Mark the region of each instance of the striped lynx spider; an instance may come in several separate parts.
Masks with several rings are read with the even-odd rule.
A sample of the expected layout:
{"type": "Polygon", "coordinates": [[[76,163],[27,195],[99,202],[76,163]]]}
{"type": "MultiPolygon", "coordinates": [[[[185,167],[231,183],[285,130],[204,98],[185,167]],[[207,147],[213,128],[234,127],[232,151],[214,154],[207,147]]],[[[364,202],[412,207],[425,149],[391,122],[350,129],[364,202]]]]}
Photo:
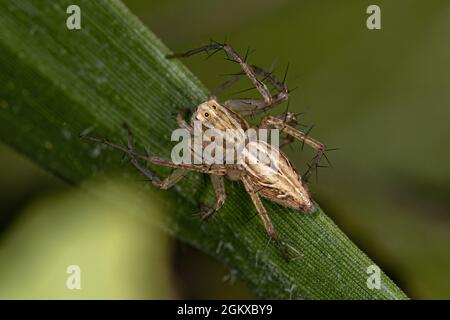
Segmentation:
{"type": "MultiPolygon", "coordinates": [[[[222,207],[226,198],[224,183],[224,178],[241,181],[254,204],[269,236],[278,243],[279,239],[260,198],[261,196],[284,206],[308,213],[316,211],[317,205],[312,199],[306,183],[306,178],[311,170],[301,177],[297,172],[292,164],[281,150],[275,150],[269,145],[259,141],[254,142],[258,149],[263,143],[269,159],[275,154],[278,169],[275,171],[267,164],[244,162],[240,164],[192,164],[180,163],[152,156],[145,156],[134,151],[132,133],[128,130],[128,146],[117,145],[105,139],[85,136],[81,138],[108,145],[123,152],[129,157],[132,165],[148,178],[154,186],[163,189],[168,189],[174,185],[190,171],[205,173],[210,175],[216,198],[214,205],[201,212],[201,218],[206,219],[222,207]],[[141,164],[139,160],[154,164],[170,167],[175,169],[168,177],[163,180],[145,166],[141,164]]],[[[279,81],[269,73],[258,67],[247,63],[231,46],[214,42],[209,45],[182,53],[167,55],[168,58],[188,57],[199,53],[223,50],[229,59],[239,64],[242,70],[219,88],[209,99],[198,106],[191,119],[191,125],[186,122],[180,113],[177,117],[177,122],[179,126],[193,132],[193,121],[201,121],[202,130],[213,128],[223,131],[230,129],[247,131],[250,127],[243,117],[257,114],[268,110],[288,100],[288,89],[284,82],[279,81]],[[229,100],[222,103],[217,102],[217,93],[238,81],[243,75],[247,76],[262,96],[263,99],[245,99],[229,100]],[[278,92],[272,95],[264,81],[271,85],[278,92]]],[[[264,117],[257,128],[276,129],[287,135],[280,146],[292,143],[296,138],[318,151],[312,162],[316,170],[326,149],[325,145],[296,129],[297,122],[296,115],[290,112],[286,112],[280,115],[264,117]]],[[[236,134],[232,139],[246,139],[236,134]]]]}

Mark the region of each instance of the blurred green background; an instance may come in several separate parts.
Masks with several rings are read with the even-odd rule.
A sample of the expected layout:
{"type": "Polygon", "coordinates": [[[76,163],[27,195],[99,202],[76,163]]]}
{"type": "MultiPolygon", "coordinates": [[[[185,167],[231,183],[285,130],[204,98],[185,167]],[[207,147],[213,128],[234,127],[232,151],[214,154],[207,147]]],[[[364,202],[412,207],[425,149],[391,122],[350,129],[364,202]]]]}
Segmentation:
{"type": "MultiPolygon", "coordinates": [[[[449,0],[339,1],[249,0],[245,1],[177,0],[125,0],[130,9],[174,51],[191,49],[209,42],[211,38],[220,41],[225,39],[243,54],[250,47],[250,62],[269,69],[274,65],[277,76],[282,77],[286,63],[290,63],[288,86],[297,88],[291,95],[290,111],[305,112],[300,122],[315,126],[311,135],[330,146],[341,149],[329,154],[334,168],[321,170],[318,182],[313,181],[311,187],[316,200],[354,242],[364,251],[412,298],[450,298],[450,125],[450,4],[449,0]],[[371,3],[381,6],[382,30],[368,30],[366,9],[371,3]]],[[[41,170],[6,146],[0,146],[0,298],[250,298],[254,297],[232,272],[205,255],[172,239],[142,220],[138,213],[144,209],[164,213],[157,205],[108,207],[69,187],[41,170]],[[78,263],[82,271],[93,270],[86,275],[92,290],[71,291],[65,290],[66,266],[78,263]]],[[[223,59],[220,53],[208,60],[198,57],[183,61],[211,90],[227,79],[220,74],[238,72],[237,66],[223,59]]],[[[295,143],[287,153],[301,170],[313,154],[295,143]]],[[[119,184],[124,198],[135,204],[133,188],[119,184]]],[[[255,95],[251,92],[237,95],[232,92],[250,86],[244,81],[221,97],[255,95]]],[[[285,111],[285,107],[278,107],[273,113],[285,111]]]]}

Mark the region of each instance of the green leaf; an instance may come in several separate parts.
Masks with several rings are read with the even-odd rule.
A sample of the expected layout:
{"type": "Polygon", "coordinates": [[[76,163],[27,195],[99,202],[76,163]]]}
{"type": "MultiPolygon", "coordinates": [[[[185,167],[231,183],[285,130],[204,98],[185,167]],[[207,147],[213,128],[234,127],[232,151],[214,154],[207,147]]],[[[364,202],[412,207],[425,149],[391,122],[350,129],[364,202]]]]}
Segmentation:
{"type": "MultiPolygon", "coordinates": [[[[99,176],[106,177],[106,172],[117,171],[129,176],[134,170],[121,162],[121,154],[78,140],[79,133],[93,130],[93,134],[119,141],[125,137],[120,125],[126,121],[132,129],[141,150],[145,147],[154,155],[168,158],[173,144],[170,140],[171,132],[176,126],[173,113],[185,107],[192,108],[207,97],[207,89],[179,62],[169,61],[164,56],[170,51],[117,0],[77,1],[56,1],[2,0],[0,6],[0,138],[49,171],[72,184],[79,185],[87,178],[99,176]],[[66,7],[75,2],[81,9],[81,30],[67,30],[66,25],[66,7]]],[[[302,259],[286,262],[276,247],[269,243],[264,229],[248,196],[239,184],[227,184],[228,198],[224,208],[209,221],[203,223],[195,216],[199,203],[210,200],[212,193],[208,182],[197,174],[191,174],[177,187],[163,193],[166,219],[161,226],[173,235],[214,256],[225,263],[261,297],[280,299],[296,298],[315,299],[405,299],[405,295],[385,274],[381,273],[381,288],[370,290],[367,285],[367,268],[374,263],[349,240],[321,210],[310,216],[264,201],[275,226],[282,237],[290,240],[303,255],[302,259]]],[[[151,166],[159,175],[167,174],[167,169],[151,166]]]]}

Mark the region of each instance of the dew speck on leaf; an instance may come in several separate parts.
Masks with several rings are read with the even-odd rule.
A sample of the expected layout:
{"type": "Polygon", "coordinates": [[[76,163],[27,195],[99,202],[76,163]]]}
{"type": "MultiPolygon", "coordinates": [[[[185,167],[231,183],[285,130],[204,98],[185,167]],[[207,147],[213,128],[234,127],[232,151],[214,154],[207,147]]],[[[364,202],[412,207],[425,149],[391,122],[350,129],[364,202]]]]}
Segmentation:
{"type": "Polygon", "coordinates": [[[225,282],[230,283],[228,284],[233,285],[235,283],[237,276],[237,270],[231,268],[227,274],[223,276],[222,280],[225,282]]]}

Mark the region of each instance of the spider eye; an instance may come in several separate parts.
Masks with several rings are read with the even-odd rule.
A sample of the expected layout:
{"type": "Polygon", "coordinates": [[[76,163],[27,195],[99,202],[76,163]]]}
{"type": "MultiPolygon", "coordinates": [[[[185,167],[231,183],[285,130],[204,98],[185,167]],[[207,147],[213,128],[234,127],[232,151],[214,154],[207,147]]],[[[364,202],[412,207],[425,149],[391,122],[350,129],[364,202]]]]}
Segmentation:
{"type": "Polygon", "coordinates": [[[205,117],[209,117],[209,113],[207,112],[205,112],[204,115],[205,117]]]}
{"type": "Polygon", "coordinates": [[[216,106],[214,105],[211,107],[214,109],[216,109],[216,106]]]}

